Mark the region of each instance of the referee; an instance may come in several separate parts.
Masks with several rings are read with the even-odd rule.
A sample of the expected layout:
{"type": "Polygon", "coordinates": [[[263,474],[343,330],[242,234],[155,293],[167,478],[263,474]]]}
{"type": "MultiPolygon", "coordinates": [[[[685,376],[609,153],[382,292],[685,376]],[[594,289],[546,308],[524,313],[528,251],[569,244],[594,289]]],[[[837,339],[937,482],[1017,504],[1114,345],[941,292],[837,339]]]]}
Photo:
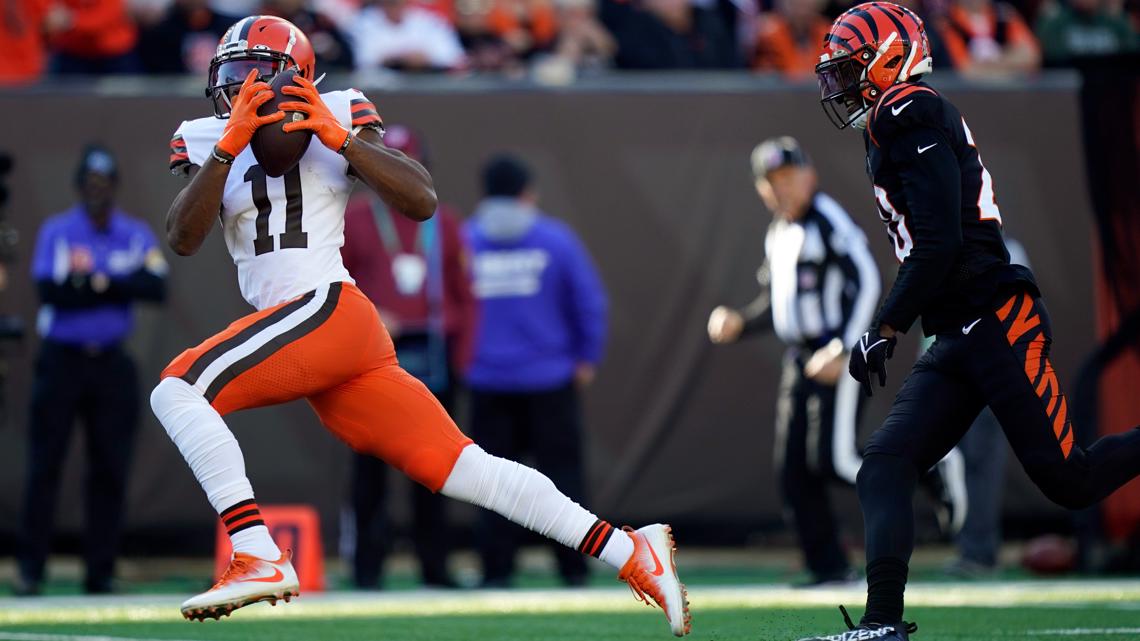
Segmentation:
{"type": "Polygon", "coordinates": [[[87,529],[84,547],[86,566],[85,592],[94,594],[110,592],[138,408],[138,390],[135,366],[122,345],[132,329],[131,302],[138,300],[160,301],[164,296],[166,264],[148,225],[113,206],[118,173],[114,157],[104,148],[90,145],[83,153],[74,178],[80,201],[72,208],[46,220],[38,233],[32,270],[41,301],[38,326],[42,339],[35,366],[28,439],[29,451],[23,513],[23,544],[20,551],[17,595],[39,594],[50,544],[62,468],[76,419],[80,419],[86,431],[87,472],[85,486],[87,529]]]}
{"type": "MultiPolygon", "coordinates": [[[[880,292],[880,276],[863,232],[836,201],[818,189],[818,176],[807,155],[795,139],[786,136],[766,140],[753,150],[751,160],[756,189],[773,218],[765,238],[765,260],[757,275],[762,293],[742,310],[719,305],[710,315],[707,332],[714,343],[731,343],[742,337],[773,331],[787,346],[777,400],[775,462],[782,498],[793,523],[810,578],[804,587],[850,581],[856,577],[840,542],[838,525],[826,488],[834,480],[853,487],[862,462],[857,443],[857,423],[863,399],[857,380],[847,375],[847,346],[853,345],[872,322],[880,292]]],[[[943,531],[957,531],[965,514],[964,466],[959,452],[954,450],[922,480],[924,488],[937,500],[936,511],[943,531]]]]}

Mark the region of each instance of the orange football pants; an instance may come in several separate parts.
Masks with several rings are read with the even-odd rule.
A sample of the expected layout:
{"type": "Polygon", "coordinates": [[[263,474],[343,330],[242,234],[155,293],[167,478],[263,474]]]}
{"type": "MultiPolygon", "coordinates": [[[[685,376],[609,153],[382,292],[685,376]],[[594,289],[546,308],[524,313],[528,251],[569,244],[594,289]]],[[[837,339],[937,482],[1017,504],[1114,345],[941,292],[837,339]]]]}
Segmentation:
{"type": "Polygon", "coordinates": [[[179,355],[162,373],[162,377],[180,377],[200,392],[222,416],[238,410],[279,404],[306,397],[325,426],[354,450],[380,458],[433,491],[440,491],[462,449],[472,442],[458,428],[431,392],[399,366],[392,341],[382,324],[374,305],[352,284],[338,281],[276,306],[243,317],[218,334],[179,355]]]}

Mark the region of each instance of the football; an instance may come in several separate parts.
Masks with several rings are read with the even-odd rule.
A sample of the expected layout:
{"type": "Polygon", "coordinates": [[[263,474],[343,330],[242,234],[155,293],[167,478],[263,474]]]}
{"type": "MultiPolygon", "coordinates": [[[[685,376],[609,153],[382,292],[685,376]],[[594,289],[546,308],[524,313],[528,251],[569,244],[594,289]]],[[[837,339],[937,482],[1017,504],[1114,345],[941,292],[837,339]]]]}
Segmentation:
{"type": "Polygon", "coordinates": [[[1040,575],[1051,575],[1062,574],[1073,571],[1076,566],[1076,549],[1072,542],[1062,537],[1055,535],[1043,535],[1029,541],[1024,549],[1022,557],[1022,564],[1027,570],[1040,575]]]}
{"type": "MultiPolygon", "coordinates": [[[[281,121],[263,126],[255,131],[250,143],[251,148],[258,163],[269,177],[280,177],[295,167],[308,148],[312,138],[312,131],[299,131],[287,133],[282,128],[284,124],[300,120],[306,117],[303,112],[286,112],[285,118],[281,121]]],[[[271,84],[275,96],[258,109],[258,114],[263,116],[277,112],[279,103],[293,101],[302,101],[300,97],[287,95],[281,92],[282,87],[295,84],[292,79],[297,73],[292,70],[286,70],[276,75],[271,84]]]]}

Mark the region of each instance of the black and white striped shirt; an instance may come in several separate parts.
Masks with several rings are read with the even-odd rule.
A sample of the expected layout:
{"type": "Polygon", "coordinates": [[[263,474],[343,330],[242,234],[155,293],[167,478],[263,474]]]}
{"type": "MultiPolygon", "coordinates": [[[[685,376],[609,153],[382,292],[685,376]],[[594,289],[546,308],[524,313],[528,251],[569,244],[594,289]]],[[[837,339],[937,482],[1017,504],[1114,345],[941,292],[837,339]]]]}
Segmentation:
{"type": "Polygon", "coordinates": [[[880,293],[880,276],[863,232],[836,201],[822,192],[817,192],[802,219],[792,222],[776,219],[769,226],[765,240],[766,259],[757,275],[762,291],[759,297],[743,310],[746,334],[772,328],[779,338],[789,345],[817,349],[838,337],[848,349],[867,330],[873,318],[880,293]]]}

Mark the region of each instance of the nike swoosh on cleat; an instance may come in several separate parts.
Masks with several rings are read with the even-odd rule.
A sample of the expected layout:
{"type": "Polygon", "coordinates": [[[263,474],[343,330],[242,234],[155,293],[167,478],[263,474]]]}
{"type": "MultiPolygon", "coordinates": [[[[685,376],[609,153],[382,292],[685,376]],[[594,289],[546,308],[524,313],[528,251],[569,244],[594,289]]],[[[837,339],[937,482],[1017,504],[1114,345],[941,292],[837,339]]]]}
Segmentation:
{"type": "Polygon", "coordinates": [[[648,547],[652,557],[655,562],[656,566],[655,570],[650,573],[654,576],[661,576],[665,572],[662,564],[655,553],[652,546],[648,546],[648,547]]]}
{"type": "Polygon", "coordinates": [[[913,100],[908,100],[907,102],[898,107],[892,107],[891,109],[892,115],[897,116],[913,102],[913,100]]]}
{"type": "Polygon", "coordinates": [[[274,574],[269,576],[252,578],[246,579],[242,579],[237,582],[265,582],[269,583],[279,581],[283,579],[284,575],[279,568],[274,568],[274,574]]]}
{"type": "Polygon", "coordinates": [[[982,319],[980,318],[967,325],[963,326],[962,331],[963,335],[968,335],[972,330],[982,319]]]}

